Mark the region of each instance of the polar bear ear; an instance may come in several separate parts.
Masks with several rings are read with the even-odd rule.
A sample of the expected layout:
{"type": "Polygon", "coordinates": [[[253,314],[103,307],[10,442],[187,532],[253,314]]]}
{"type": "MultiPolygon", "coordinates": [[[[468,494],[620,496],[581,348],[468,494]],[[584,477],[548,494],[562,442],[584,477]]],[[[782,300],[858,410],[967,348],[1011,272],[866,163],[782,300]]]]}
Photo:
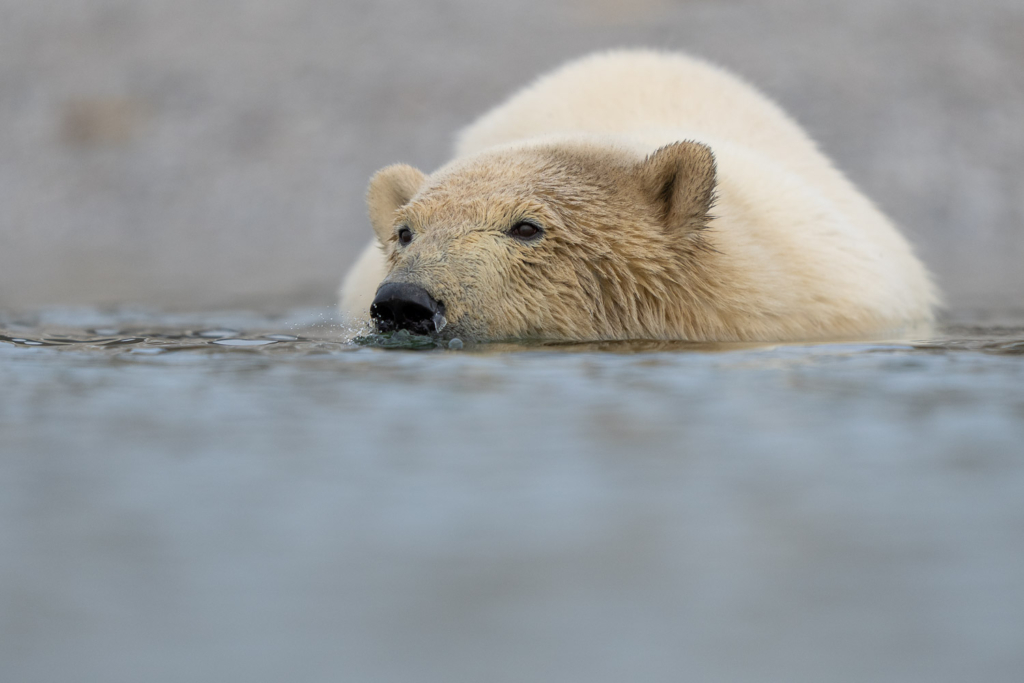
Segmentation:
{"type": "Polygon", "coordinates": [[[425,175],[417,169],[403,164],[395,164],[378,171],[371,179],[367,193],[367,204],[370,221],[374,231],[382,244],[387,242],[391,235],[395,218],[395,211],[409,202],[423,183],[425,175]]]}
{"type": "Polygon", "coordinates": [[[644,189],[660,214],[660,218],[667,227],[680,229],[686,232],[702,229],[710,218],[709,212],[715,201],[716,168],[714,155],[708,146],[696,142],[686,141],[668,145],[659,149],[638,165],[638,176],[644,189]]]}

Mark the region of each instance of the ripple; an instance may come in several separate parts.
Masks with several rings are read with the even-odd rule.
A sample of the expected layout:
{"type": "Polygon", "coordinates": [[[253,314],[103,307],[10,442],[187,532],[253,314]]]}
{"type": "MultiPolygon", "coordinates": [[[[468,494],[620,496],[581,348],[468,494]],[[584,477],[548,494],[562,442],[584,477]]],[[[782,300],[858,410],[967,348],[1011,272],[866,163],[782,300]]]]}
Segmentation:
{"type": "Polygon", "coordinates": [[[218,339],[212,343],[219,345],[242,347],[263,346],[276,343],[274,341],[261,339],[245,339],[234,338],[230,339],[218,339]]]}

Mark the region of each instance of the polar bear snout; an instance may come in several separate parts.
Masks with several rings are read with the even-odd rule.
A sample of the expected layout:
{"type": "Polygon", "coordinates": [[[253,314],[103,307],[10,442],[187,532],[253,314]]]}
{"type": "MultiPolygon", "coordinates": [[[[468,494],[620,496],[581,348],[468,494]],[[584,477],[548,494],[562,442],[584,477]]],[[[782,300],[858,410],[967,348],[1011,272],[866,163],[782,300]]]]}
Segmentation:
{"type": "Polygon", "coordinates": [[[370,309],[371,316],[379,332],[390,332],[404,329],[417,334],[429,334],[440,331],[446,324],[444,304],[435,300],[423,287],[409,283],[385,283],[378,289],[370,309]]]}

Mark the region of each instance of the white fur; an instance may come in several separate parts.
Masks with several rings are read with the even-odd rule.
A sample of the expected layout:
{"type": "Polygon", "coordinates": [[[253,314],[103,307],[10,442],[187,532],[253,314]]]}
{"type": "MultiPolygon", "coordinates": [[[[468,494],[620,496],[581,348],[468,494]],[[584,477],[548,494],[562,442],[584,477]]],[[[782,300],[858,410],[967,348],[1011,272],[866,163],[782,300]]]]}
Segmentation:
{"type": "MultiPolygon", "coordinates": [[[[708,235],[717,250],[728,257],[729,271],[752,310],[769,311],[780,319],[790,316],[828,319],[838,306],[864,321],[864,333],[891,331],[930,320],[938,296],[924,267],[888,219],[835,168],[797,124],[761,93],[722,69],[680,54],[645,51],[618,51],[593,55],[570,63],[536,81],[462,131],[456,144],[455,161],[498,147],[561,139],[622,148],[638,159],[664,145],[681,139],[707,143],[716,155],[718,174],[718,201],[708,235]]],[[[375,291],[386,272],[381,250],[373,244],[365,250],[341,286],[341,312],[350,318],[365,319],[375,291]]]]}
{"type": "Polygon", "coordinates": [[[339,309],[345,323],[351,324],[369,319],[369,310],[377,288],[387,273],[385,258],[378,240],[374,238],[364,249],[343,280],[339,292],[339,309]]]}

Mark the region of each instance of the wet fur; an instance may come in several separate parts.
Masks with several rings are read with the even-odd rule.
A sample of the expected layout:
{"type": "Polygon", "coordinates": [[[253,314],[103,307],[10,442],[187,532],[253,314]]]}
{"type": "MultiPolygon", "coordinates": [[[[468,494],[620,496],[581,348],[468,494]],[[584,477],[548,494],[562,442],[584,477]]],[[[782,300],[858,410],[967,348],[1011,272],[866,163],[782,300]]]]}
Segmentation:
{"type": "MultiPolygon", "coordinates": [[[[573,340],[651,339],[720,340],[775,340],[864,335],[930,319],[934,293],[926,273],[890,224],[837,173],[794,125],[776,136],[807,144],[779,160],[763,153],[768,143],[719,139],[703,130],[681,127],[676,141],[653,146],[649,140],[675,136],[663,130],[588,131],[526,130],[517,104],[567,90],[540,82],[476,123],[463,134],[457,159],[429,176],[404,164],[385,168],[374,177],[368,191],[369,214],[385,258],[369,247],[342,287],[342,310],[351,316],[362,316],[380,282],[415,282],[445,304],[449,335],[491,340],[533,337],[573,340]],[[543,237],[525,243],[509,236],[507,230],[524,219],[544,227],[543,237]],[[415,234],[409,246],[398,245],[397,229],[407,225],[415,234]],[[700,142],[683,138],[686,132],[696,132],[700,142]],[[806,181],[808,167],[820,176],[806,181]]],[[[623,52],[589,58],[547,78],[572,81],[574,71],[588,77],[610,69],[697,69],[737,87],[732,77],[682,56],[623,52]]],[[[765,101],[763,118],[784,116],[765,101]]]]}

